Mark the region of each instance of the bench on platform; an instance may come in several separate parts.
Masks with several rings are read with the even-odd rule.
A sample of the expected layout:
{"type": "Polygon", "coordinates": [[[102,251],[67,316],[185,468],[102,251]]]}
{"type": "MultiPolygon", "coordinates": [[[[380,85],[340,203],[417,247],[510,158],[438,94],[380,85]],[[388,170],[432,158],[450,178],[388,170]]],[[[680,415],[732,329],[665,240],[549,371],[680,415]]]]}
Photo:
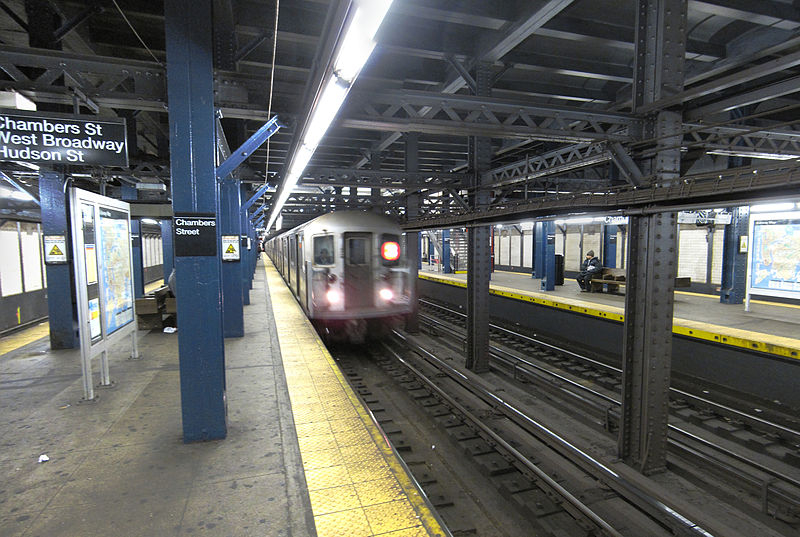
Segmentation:
{"type": "Polygon", "coordinates": [[[170,326],[174,325],[174,320],[169,317],[177,313],[176,299],[170,295],[168,286],[163,286],[152,291],[143,297],[136,299],[136,309],[138,329],[143,330],[162,329],[166,326],[170,326]]]}
{"type": "MultiPolygon", "coordinates": [[[[606,285],[609,293],[615,293],[619,292],[620,288],[624,288],[626,284],[626,270],[618,268],[603,268],[600,274],[594,276],[590,282],[590,288],[591,292],[602,292],[606,285]]],[[[677,288],[681,287],[683,288],[691,286],[691,278],[687,277],[676,277],[674,286],[677,288]]]]}

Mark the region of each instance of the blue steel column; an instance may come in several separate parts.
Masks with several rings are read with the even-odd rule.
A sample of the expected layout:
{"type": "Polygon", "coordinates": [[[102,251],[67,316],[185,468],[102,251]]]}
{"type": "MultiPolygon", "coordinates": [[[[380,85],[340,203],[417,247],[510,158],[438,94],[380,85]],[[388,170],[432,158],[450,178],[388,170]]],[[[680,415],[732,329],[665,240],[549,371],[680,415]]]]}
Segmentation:
{"type": "MultiPolygon", "coordinates": [[[[224,337],[244,337],[243,302],[243,280],[241,276],[241,264],[250,262],[240,245],[240,260],[222,262],[223,328],[224,337]]],[[[241,190],[238,182],[231,177],[221,180],[219,186],[220,194],[220,229],[222,235],[234,235],[239,239],[241,235],[241,190]]],[[[223,255],[220,250],[219,255],[223,255]]]]}
{"type": "MultiPolygon", "coordinates": [[[[243,261],[239,265],[240,275],[242,282],[242,291],[243,305],[249,305],[250,301],[249,294],[251,274],[251,265],[249,262],[245,262],[243,257],[243,261]]],[[[243,236],[250,225],[249,213],[248,210],[240,211],[240,227],[243,236]]],[[[249,198],[248,186],[244,183],[240,183],[240,195],[242,199],[249,198]]],[[[243,247],[243,256],[244,256],[244,249],[243,247]]]]}
{"type": "Polygon", "coordinates": [[[542,264],[543,268],[542,272],[541,289],[548,291],[554,290],[556,277],[555,256],[555,222],[551,221],[547,221],[543,223],[542,234],[542,241],[538,244],[542,251],[542,264]]]}
{"type": "Polygon", "coordinates": [[[543,279],[545,276],[545,263],[546,241],[546,234],[544,230],[544,222],[536,222],[534,227],[532,240],[533,248],[533,270],[532,277],[535,279],[543,279]]]}
{"type": "Polygon", "coordinates": [[[603,225],[603,258],[602,263],[604,267],[616,267],[617,239],[617,225],[603,225]]]}
{"type": "Polygon", "coordinates": [[[142,249],[141,224],[139,219],[135,218],[130,218],[131,230],[132,256],[134,287],[134,293],[136,298],[141,298],[144,294],[144,271],[142,249]]]}
{"type": "Polygon", "coordinates": [[[50,171],[39,171],[39,194],[41,206],[42,232],[46,235],[63,235],[66,239],[66,244],[69,263],[60,265],[46,265],[48,311],[51,349],[66,349],[79,347],[77,324],[77,313],[73,304],[74,290],[72,280],[72,264],[74,260],[74,252],[71,252],[71,243],[63,174],[50,171]]]}
{"type": "Polygon", "coordinates": [[[442,232],[442,260],[441,260],[444,273],[452,273],[451,262],[450,234],[450,229],[443,229],[442,232]]]}
{"type": "Polygon", "coordinates": [[[174,267],[174,255],[173,242],[172,221],[169,219],[164,219],[160,221],[162,244],[162,251],[164,282],[167,283],[170,275],[174,267]]]}
{"type": "Polygon", "coordinates": [[[746,291],[747,265],[747,252],[740,252],[740,237],[749,235],[749,207],[739,207],[734,209],[731,224],[725,226],[723,248],[723,254],[720,302],[727,304],[740,304],[744,302],[746,291]]]}
{"type": "MultiPolygon", "coordinates": [[[[173,209],[175,213],[215,213],[217,209],[217,193],[215,170],[215,133],[212,52],[212,13],[210,0],[171,0],[165,3],[165,12],[172,186],[173,194],[173,209]]],[[[222,300],[220,285],[220,261],[218,256],[175,257],[179,333],[180,378],[184,443],[224,438],[227,433],[225,398],[225,384],[222,300]]]]}

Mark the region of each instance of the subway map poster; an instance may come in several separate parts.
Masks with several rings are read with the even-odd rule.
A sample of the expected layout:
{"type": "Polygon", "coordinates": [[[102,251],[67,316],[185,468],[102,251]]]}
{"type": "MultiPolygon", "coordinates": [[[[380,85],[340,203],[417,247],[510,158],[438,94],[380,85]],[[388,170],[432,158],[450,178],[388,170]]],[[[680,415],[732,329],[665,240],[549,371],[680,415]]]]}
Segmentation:
{"type": "Polygon", "coordinates": [[[766,219],[753,221],[751,237],[751,256],[749,284],[751,293],[796,298],[800,296],[800,214],[795,218],[766,219]]]}
{"type": "Polygon", "coordinates": [[[100,207],[101,254],[103,258],[102,269],[102,280],[104,287],[106,331],[110,334],[133,321],[133,284],[131,272],[130,247],[130,238],[127,213],[100,207]]]}

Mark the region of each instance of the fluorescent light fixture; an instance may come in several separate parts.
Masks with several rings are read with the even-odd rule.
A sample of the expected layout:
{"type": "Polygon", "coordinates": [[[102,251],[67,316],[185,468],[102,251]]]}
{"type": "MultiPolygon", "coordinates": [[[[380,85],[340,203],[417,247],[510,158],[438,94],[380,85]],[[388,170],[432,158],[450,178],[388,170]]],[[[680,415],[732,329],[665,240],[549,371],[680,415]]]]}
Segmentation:
{"type": "Polygon", "coordinates": [[[341,45],[338,56],[334,63],[334,71],[345,80],[353,82],[370,56],[376,44],[374,37],[393,0],[361,0],[356,3],[356,11],[341,45]]]}
{"type": "Polygon", "coordinates": [[[39,171],[39,166],[35,164],[30,163],[21,161],[17,161],[16,164],[27,168],[35,171],[39,171]]]}
{"type": "Polygon", "coordinates": [[[349,89],[349,84],[340,79],[335,75],[331,75],[323,91],[314,113],[306,130],[303,142],[306,147],[312,148],[312,154],[318,145],[334,119],[344,101],[349,89]]]}
{"type": "Polygon", "coordinates": [[[795,203],[789,202],[783,202],[779,203],[775,203],[756,205],[750,207],[750,213],[762,213],[777,212],[790,211],[795,208],[795,203]]]}
{"type": "Polygon", "coordinates": [[[160,222],[154,219],[148,218],[142,218],[141,221],[141,223],[153,225],[160,225],[160,222]]]}
{"type": "Polygon", "coordinates": [[[750,158],[770,160],[777,160],[782,161],[796,159],[800,158],[796,155],[790,155],[762,152],[739,152],[732,150],[718,149],[716,150],[708,151],[707,154],[712,155],[734,157],[750,158]]]}
{"type": "Polygon", "coordinates": [[[332,69],[313,108],[303,132],[303,136],[297,150],[293,156],[280,194],[273,206],[267,228],[270,229],[278,217],[282,208],[299,179],[317,147],[335,118],[349,91],[376,45],[374,38],[390,7],[393,0],[352,0],[354,12],[347,25],[332,63],[332,69]]]}
{"type": "Polygon", "coordinates": [[[21,110],[36,111],[37,108],[35,103],[23,95],[13,90],[9,91],[4,91],[0,92],[0,107],[21,110]]]}

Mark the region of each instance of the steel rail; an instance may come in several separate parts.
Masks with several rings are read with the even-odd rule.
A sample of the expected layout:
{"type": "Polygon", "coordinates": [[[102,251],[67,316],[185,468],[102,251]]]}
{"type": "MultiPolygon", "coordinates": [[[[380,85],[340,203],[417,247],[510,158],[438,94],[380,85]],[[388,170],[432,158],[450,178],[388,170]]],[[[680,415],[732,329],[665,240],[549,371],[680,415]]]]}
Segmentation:
{"type": "MultiPolygon", "coordinates": [[[[733,459],[782,482],[800,489],[800,481],[765,465],[713,443],[675,425],[668,424],[668,430],[674,433],[688,438],[706,448],[733,459]]],[[[490,346],[490,356],[496,360],[503,361],[513,360],[551,377],[576,389],[617,407],[621,407],[621,401],[601,393],[572,380],[499,348],[495,346],[490,346]],[[499,356],[500,353],[508,358],[499,356]]],[[[798,499],[774,487],[774,483],[770,483],[749,474],[742,472],[736,467],[718,459],[709,459],[706,455],[707,460],[714,461],[717,466],[722,466],[730,473],[743,477],[754,486],[767,492],[771,491],[786,502],[792,505],[798,505],[798,499]]],[[[671,437],[668,442],[674,447],[687,451],[686,445],[671,437]]],[[[606,410],[600,405],[595,404],[585,399],[581,399],[581,402],[596,407],[599,411],[606,410]]],[[[579,397],[578,395],[562,388],[565,393],[579,397]]],[[[715,407],[718,403],[708,402],[715,407]]],[[[423,315],[427,323],[430,319],[423,315]]],[[[461,335],[449,330],[454,335],[461,335]]],[[[438,321],[433,321],[439,324],[443,324],[438,321]]]]}
{"type": "MultiPolygon", "coordinates": [[[[687,399],[710,408],[722,414],[739,420],[748,425],[767,429],[771,432],[782,436],[787,441],[800,444],[800,431],[791,428],[729,406],[687,392],[671,386],[670,393],[678,398],[687,399]]],[[[622,369],[601,362],[566,349],[520,333],[516,332],[495,324],[490,324],[490,329],[507,334],[512,337],[522,340],[528,343],[548,349],[576,359],[593,366],[618,375],[622,374],[622,369]]],[[[466,318],[465,314],[450,309],[441,305],[420,299],[420,303],[443,310],[460,318],[466,318]]]]}
{"type": "MultiPolygon", "coordinates": [[[[413,343],[406,337],[395,330],[391,333],[405,345],[421,355],[428,362],[454,380],[464,388],[501,412],[514,422],[575,464],[606,484],[627,500],[647,512],[659,522],[681,535],[693,536],[714,537],[711,533],[664,503],[638,488],[612,469],[567,440],[504,400],[499,396],[479,385],[467,376],[437,357],[429,351],[413,343]]],[[[440,388],[436,387],[436,392],[442,392],[440,388]]]]}
{"type": "MultiPolygon", "coordinates": [[[[564,499],[574,509],[573,516],[576,512],[584,517],[609,537],[624,537],[596,513],[537,466],[483,422],[469,410],[462,405],[433,382],[424,374],[384,343],[384,348],[389,352],[410,371],[430,390],[446,401],[448,405],[455,409],[501,447],[541,481],[550,489],[564,499]]],[[[402,335],[394,333],[402,338],[402,335]]]]}

